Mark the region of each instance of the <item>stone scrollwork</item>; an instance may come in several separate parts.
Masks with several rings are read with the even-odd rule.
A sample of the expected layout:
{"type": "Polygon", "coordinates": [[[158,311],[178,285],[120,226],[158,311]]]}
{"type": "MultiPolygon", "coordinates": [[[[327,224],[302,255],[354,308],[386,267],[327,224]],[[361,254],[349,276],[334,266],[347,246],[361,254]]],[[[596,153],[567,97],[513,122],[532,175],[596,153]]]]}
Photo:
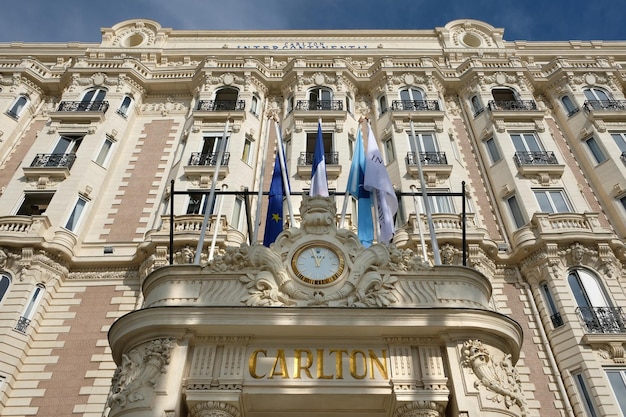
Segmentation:
{"type": "Polygon", "coordinates": [[[227,403],[216,401],[207,401],[196,404],[190,408],[190,417],[240,417],[241,414],[238,408],[234,406],[227,403]]]}
{"type": "Polygon", "coordinates": [[[469,340],[464,343],[462,353],[462,366],[472,369],[478,380],[474,382],[474,386],[477,390],[482,385],[495,394],[493,395],[487,395],[487,399],[497,403],[505,402],[504,403],[508,410],[514,405],[518,406],[521,412],[521,417],[526,417],[528,414],[527,403],[521,387],[521,382],[517,371],[512,362],[510,354],[505,354],[503,359],[498,362],[494,362],[492,356],[486,346],[481,342],[477,340],[469,340]]]}
{"type": "Polygon", "coordinates": [[[122,362],[115,371],[112,380],[112,386],[110,395],[106,405],[112,407],[117,406],[122,408],[126,407],[128,403],[133,403],[145,399],[143,388],[147,387],[151,389],[156,385],[161,374],[165,374],[170,360],[170,353],[174,345],[174,340],[170,338],[163,338],[153,340],[133,349],[126,354],[122,354],[122,362]]]}
{"type": "Polygon", "coordinates": [[[414,401],[398,407],[395,411],[394,417],[438,417],[442,416],[445,409],[443,405],[436,402],[428,401],[414,401]]]}

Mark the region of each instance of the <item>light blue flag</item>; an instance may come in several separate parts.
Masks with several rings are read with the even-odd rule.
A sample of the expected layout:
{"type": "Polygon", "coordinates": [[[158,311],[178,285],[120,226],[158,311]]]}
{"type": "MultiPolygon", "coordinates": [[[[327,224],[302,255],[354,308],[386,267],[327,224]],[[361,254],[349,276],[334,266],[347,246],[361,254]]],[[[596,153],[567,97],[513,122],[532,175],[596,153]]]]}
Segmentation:
{"type": "Polygon", "coordinates": [[[347,192],[357,199],[357,234],[360,241],[364,247],[368,247],[372,245],[374,238],[374,233],[372,213],[372,202],[370,196],[370,192],[364,189],[365,161],[365,155],[360,127],[358,130],[355,148],[349,173],[347,188],[347,192]]]}
{"type": "Polygon", "coordinates": [[[325,157],[321,121],[318,121],[318,128],[313,160],[312,169],[310,196],[320,196],[327,197],[329,196],[327,179],[325,157]]]}

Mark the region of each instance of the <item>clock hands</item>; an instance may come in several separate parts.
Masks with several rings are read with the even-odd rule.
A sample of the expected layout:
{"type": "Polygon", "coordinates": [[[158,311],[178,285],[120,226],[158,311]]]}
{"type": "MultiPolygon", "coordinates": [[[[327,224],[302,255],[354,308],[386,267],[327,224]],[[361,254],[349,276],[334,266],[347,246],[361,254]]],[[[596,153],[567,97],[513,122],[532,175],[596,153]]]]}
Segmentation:
{"type": "Polygon", "coordinates": [[[316,267],[320,267],[321,265],[321,261],[324,260],[325,256],[326,256],[326,252],[321,256],[322,257],[318,256],[318,251],[321,252],[321,250],[317,250],[313,248],[311,248],[311,250],[315,264],[316,267]]]}

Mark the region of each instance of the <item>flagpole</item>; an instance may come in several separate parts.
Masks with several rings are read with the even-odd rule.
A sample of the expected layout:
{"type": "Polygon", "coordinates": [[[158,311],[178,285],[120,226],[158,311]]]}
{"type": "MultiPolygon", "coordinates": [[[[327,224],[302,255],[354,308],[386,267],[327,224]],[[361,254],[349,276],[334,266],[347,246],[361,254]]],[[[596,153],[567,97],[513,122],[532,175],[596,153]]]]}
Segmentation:
{"type": "MultiPolygon", "coordinates": [[[[262,157],[261,170],[259,180],[259,191],[258,191],[255,227],[253,234],[253,238],[251,244],[256,243],[258,238],[258,232],[260,227],[261,221],[261,215],[263,191],[263,183],[265,171],[265,166],[267,157],[262,157]]],[[[259,149],[259,155],[264,155],[261,152],[267,153],[269,148],[270,124],[269,125],[270,119],[275,122],[273,116],[268,116],[268,122],[266,127],[263,146],[263,150],[259,149]]]]}
{"type": "Polygon", "coordinates": [[[275,127],[277,139],[280,164],[281,168],[281,172],[283,183],[283,191],[287,201],[288,210],[290,218],[290,227],[295,227],[295,221],[291,201],[288,178],[287,177],[287,172],[285,164],[283,144],[279,124],[275,120],[275,127]]]}
{"type": "MultiPolygon", "coordinates": [[[[343,204],[340,220],[339,228],[343,228],[346,214],[347,212],[347,208],[349,200],[349,191],[347,186],[343,204]]],[[[358,130],[359,128],[360,130],[362,121],[362,116],[359,120],[359,125],[358,130]]],[[[355,158],[354,151],[352,157],[355,158]]]]}
{"type": "Polygon", "coordinates": [[[416,154],[416,158],[422,193],[427,219],[431,240],[431,244],[433,252],[434,260],[435,265],[441,265],[439,249],[431,213],[430,201],[428,199],[426,186],[423,173],[419,151],[415,134],[413,121],[410,119],[411,136],[413,141],[416,154]]]}
{"type": "Polygon", "coordinates": [[[225,151],[226,143],[226,139],[230,123],[230,114],[229,114],[226,121],[221,143],[220,144],[216,163],[212,180],[212,184],[209,195],[209,198],[207,202],[197,248],[194,261],[194,264],[200,265],[201,255],[202,250],[206,233],[207,226],[211,215],[210,210],[215,193],[215,189],[223,156],[225,151]]]}
{"type": "MultiPolygon", "coordinates": [[[[220,195],[220,202],[218,208],[216,226],[214,227],[211,245],[208,258],[208,262],[212,261],[215,248],[216,244],[217,237],[221,216],[223,205],[224,195],[220,195]]],[[[229,187],[225,184],[222,184],[222,191],[224,191],[229,187]]]]}
{"type": "Polygon", "coordinates": [[[423,259],[425,262],[427,259],[427,252],[423,234],[421,219],[421,214],[418,207],[415,194],[415,190],[416,186],[414,184],[410,186],[413,193],[412,197],[415,211],[416,213],[416,221],[418,228],[418,234],[419,236],[423,259]]]}

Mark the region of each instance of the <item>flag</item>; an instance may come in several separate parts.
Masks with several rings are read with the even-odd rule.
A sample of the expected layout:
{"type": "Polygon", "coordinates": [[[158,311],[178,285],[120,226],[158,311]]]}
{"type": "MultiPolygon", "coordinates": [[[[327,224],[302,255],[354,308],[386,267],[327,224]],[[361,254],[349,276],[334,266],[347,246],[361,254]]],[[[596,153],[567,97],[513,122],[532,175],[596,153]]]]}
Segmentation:
{"type": "Polygon", "coordinates": [[[263,245],[269,247],[283,230],[283,204],[284,190],[279,153],[277,150],[275,160],[273,173],[269,193],[269,198],[263,245]]]}
{"type": "Polygon", "coordinates": [[[365,190],[370,191],[374,190],[377,204],[377,215],[379,227],[379,234],[378,238],[379,242],[389,242],[392,238],[395,231],[394,222],[394,217],[398,209],[398,201],[375,138],[371,127],[368,123],[368,141],[367,152],[365,162],[364,185],[365,190]]]}
{"type": "Polygon", "coordinates": [[[321,124],[321,119],[318,122],[318,128],[313,160],[312,169],[311,183],[310,196],[318,196],[329,197],[326,168],[323,139],[321,124]]]}
{"type": "Polygon", "coordinates": [[[351,195],[357,198],[357,234],[359,239],[364,247],[369,247],[373,242],[374,236],[373,221],[371,209],[372,203],[370,196],[370,192],[364,189],[365,159],[361,130],[359,127],[358,131],[355,148],[349,173],[347,188],[347,192],[351,195]]]}

